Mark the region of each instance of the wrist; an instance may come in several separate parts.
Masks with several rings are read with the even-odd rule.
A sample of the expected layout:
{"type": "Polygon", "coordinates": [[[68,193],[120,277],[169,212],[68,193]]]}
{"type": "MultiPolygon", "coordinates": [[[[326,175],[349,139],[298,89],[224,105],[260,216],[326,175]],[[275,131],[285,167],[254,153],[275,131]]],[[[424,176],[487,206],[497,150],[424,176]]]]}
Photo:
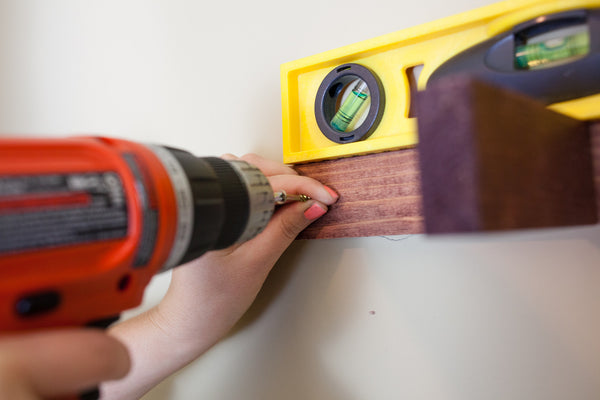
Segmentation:
{"type": "Polygon", "coordinates": [[[164,299],[156,306],[148,311],[145,317],[151,325],[153,330],[159,332],[167,342],[166,345],[170,352],[175,352],[177,356],[192,360],[200,356],[227,334],[235,322],[224,319],[224,315],[220,308],[214,302],[205,302],[191,303],[182,301],[178,294],[168,293],[164,299]]]}

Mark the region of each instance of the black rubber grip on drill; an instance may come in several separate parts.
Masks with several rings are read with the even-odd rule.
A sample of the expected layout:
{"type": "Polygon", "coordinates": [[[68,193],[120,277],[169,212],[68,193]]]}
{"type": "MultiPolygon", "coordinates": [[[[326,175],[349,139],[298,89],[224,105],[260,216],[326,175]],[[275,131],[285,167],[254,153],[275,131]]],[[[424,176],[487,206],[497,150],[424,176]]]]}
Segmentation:
{"type": "Polygon", "coordinates": [[[231,165],[227,161],[214,157],[196,157],[188,152],[176,149],[168,148],[180,164],[186,175],[191,188],[194,210],[194,216],[192,236],[187,250],[179,264],[195,259],[210,250],[221,249],[234,244],[243,232],[246,226],[249,216],[249,196],[245,185],[231,165]]]}
{"type": "Polygon", "coordinates": [[[236,242],[243,233],[248,221],[250,209],[249,203],[250,201],[248,191],[245,184],[238,174],[228,162],[219,158],[218,157],[204,158],[212,167],[220,183],[225,207],[224,224],[214,249],[222,249],[230,246],[236,242]]]}

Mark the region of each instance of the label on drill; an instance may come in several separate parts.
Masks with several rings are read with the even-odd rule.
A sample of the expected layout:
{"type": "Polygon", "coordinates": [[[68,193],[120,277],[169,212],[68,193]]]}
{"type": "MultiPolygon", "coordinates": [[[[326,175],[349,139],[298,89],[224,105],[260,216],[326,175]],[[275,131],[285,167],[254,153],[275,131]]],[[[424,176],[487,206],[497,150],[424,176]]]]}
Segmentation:
{"type": "Polygon", "coordinates": [[[121,155],[128,165],[134,177],[136,190],[142,215],[141,221],[141,234],[137,246],[132,266],[135,268],[144,267],[149,263],[154,253],[158,236],[159,224],[159,212],[154,187],[148,178],[149,174],[143,163],[141,163],[133,153],[125,153],[121,155]]]}
{"type": "Polygon", "coordinates": [[[123,186],[119,176],[114,171],[102,172],[36,175],[0,176],[0,253],[12,253],[36,249],[57,247],[126,237],[128,230],[128,221],[127,206],[123,186]]]}
{"type": "Polygon", "coordinates": [[[192,237],[194,216],[193,198],[191,188],[187,176],[185,172],[177,160],[168,150],[163,147],[155,145],[146,145],[158,157],[168,174],[174,191],[177,208],[176,232],[174,242],[170,253],[167,260],[161,270],[164,271],[177,266],[185,254],[189,246],[192,237]]]}

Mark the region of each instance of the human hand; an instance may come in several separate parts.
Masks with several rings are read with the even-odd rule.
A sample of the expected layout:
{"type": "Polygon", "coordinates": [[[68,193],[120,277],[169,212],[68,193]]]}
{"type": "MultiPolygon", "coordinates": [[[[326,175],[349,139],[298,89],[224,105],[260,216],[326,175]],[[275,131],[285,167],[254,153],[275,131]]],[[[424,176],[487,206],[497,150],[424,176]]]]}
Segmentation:
{"type": "Polygon", "coordinates": [[[116,379],[123,377],[129,369],[129,357],[126,349],[119,341],[100,331],[88,329],[84,330],[65,329],[14,335],[4,335],[0,337],[0,399],[23,400],[32,400],[53,398],[82,393],[98,386],[101,381],[116,379]]]}
{"type": "MultiPolygon", "coordinates": [[[[255,155],[247,155],[240,158],[259,168],[268,178],[274,191],[284,190],[289,194],[304,194],[311,197],[310,201],[291,203],[278,207],[264,231],[250,241],[223,250],[210,252],[195,260],[174,269],[168,291],[160,304],[145,313],[112,327],[111,332],[125,342],[131,351],[133,367],[126,379],[102,386],[104,393],[111,399],[128,399],[139,398],[163,379],[197,358],[226,334],[241,317],[254,300],[271,269],[283,252],[303,229],[327,211],[327,205],[333,204],[338,198],[337,193],[311,178],[300,176],[291,168],[255,155]]],[[[228,159],[238,159],[232,155],[222,157],[228,159]]]]}
{"type": "MultiPolygon", "coordinates": [[[[190,355],[198,356],[227,333],[249,307],[255,298],[268,274],[283,252],[303,229],[327,211],[327,206],[332,204],[339,198],[335,192],[312,178],[300,176],[291,168],[277,162],[271,161],[250,153],[241,159],[259,168],[268,178],[274,191],[283,190],[290,194],[306,194],[313,199],[304,203],[300,202],[291,203],[278,208],[264,231],[253,239],[240,245],[236,245],[224,250],[210,252],[196,260],[173,270],[171,285],[164,299],[156,309],[154,314],[155,322],[164,327],[164,331],[177,332],[179,345],[190,355]]],[[[226,154],[225,159],[239,159],[226,154]]]]}

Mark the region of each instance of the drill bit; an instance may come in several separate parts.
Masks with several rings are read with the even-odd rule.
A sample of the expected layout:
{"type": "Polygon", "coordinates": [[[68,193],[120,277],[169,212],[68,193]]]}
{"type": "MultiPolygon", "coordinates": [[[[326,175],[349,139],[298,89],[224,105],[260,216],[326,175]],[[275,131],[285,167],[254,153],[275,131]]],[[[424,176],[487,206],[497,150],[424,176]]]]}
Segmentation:
{"type": "Polygon", "coordinates": [[[286,190],[282,190],[280,191],[274,192],[274,194],[275,204],[280,205],[288,203],[294,201],[298,201],[303,202],[307,201],[311,199],[309,196],[302,194],[293,194],[289,195],[284,191],[286,190]]]}

